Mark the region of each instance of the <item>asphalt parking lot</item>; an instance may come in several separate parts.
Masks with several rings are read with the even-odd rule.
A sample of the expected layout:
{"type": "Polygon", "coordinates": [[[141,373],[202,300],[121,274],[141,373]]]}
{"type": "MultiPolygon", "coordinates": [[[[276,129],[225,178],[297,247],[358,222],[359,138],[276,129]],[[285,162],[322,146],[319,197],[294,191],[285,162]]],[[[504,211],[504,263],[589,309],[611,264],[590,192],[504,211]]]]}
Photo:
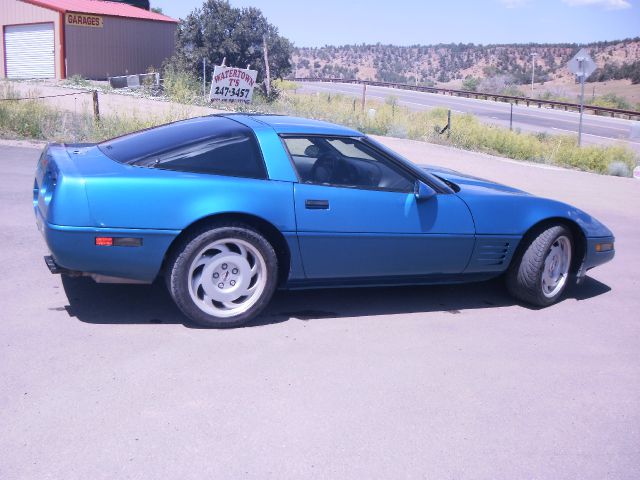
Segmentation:
{"type": "Polygon", "coordinates": [[[513,304],[499,281],[461,286],[328,290],[278,293],[265,315],[249,327],[226,331],[190,328],[161,286],[108,286],[50,275],[42,259],[47,250],[35,226],[31,203],[33,174],[39,150],[0,145],[0,258],[4,269],[0,278],[0,479],[186,479],[295,478],[555,479],[638,479],[640,469],[640,181],[525,165],[410,141],[388,140],[389,145],[416,161],[447,166],[575,204],[605,222],[617,236],[617,259],[591,272],[583,286],[572,289],[562,303],[540,311],[513,304]]]}

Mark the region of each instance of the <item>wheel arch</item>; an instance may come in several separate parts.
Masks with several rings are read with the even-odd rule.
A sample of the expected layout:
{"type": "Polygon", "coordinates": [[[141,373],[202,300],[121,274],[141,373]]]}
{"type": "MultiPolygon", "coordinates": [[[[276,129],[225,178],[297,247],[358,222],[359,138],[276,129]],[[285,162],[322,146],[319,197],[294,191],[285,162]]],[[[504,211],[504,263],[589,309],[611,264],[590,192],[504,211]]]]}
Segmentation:
{"type": "Polygon", "coordinates": [[[265,237],[274,248],[278,261],[278,285],[281,285],[287,281],[289,275],[291,260],[291,253],[287,242],[283,234],[270,222],[260,217],[250,214],[235,212],[226,212],[211,215],[198,219],[183,229],[179,235],[174,239],[165,253],[162,264],[161,272],[164,272],[167,266],[167,262],[172,256],[176,248],[180,248],[188,236],[193,232],[197,230],[204,230],[229,223],[234,224],[241,224],[252,228],[265,237]]]}
{"type": "Polygon", "coordinates": [[[572,274],[576,274],[579,270],[585,258],[587,242],[585,234],[581,227],[573,220],[563,217],[550,217],[539,221],[530,227],[523,236],[512,258],[511,262],[517,261],[522,255],[524,251],[535,237],[544,231],[554,226],[561,225],[567,227],[571,232],[573,239],[573,247],[575,252],[573,256],[570,271],[572,274]]]}

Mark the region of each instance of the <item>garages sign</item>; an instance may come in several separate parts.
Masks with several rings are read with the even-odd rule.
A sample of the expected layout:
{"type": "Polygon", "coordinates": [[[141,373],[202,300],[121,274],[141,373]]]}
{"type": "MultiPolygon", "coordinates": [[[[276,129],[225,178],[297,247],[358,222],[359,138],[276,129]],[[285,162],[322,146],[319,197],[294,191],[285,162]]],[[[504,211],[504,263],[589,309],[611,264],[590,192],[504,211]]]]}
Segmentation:
{"type": "Polygon", "coordinates": [[[73,13],[67,13],[66,16],[66,24],[76,26],[88,27],[103,28],[103,21],[102,17],[90,15],[81,14],[73,13]]]}
{"type": "Polygon", "coordinates": [[[216,66],[214,69],[210,95],[210,100],[251,101],[254,87],[257,75],[257,71],[253,70],[234,68],[235,67],[216,66]]]}

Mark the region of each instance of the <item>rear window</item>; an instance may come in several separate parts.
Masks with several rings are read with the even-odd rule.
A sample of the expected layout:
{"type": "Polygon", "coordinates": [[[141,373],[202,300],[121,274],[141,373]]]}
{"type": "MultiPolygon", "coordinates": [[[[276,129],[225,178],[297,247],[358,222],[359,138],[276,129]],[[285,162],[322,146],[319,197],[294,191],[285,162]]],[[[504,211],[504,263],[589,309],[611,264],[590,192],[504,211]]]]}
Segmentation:
{"type": "Polygon", "coordinates": [[[110,158],[118,162],[132,165],[180,171],[257,178],[266,178],[266,169],[257,143],[251,129],[239,123],[224,117],[202,117],[169,124],[109,140],[98,145],[101,151],[110,158]]]}

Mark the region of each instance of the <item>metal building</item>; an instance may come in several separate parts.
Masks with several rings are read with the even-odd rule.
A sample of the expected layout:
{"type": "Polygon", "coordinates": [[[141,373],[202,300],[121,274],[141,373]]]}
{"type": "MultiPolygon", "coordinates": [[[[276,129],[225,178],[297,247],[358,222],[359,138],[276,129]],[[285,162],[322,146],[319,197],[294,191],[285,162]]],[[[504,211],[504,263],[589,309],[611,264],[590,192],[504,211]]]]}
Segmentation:
{"type": "Polygon", "coordinates": [[[0,23],[2,30],[0,77],[5,78],[65,78],[76,74],[91,79],[104,79],[110,76],[144,73],[151,67],[159,68],[165,59],[174,54],[177,21],[170,17],[122,3],[96,0],[0,0],[0,23]]]}

